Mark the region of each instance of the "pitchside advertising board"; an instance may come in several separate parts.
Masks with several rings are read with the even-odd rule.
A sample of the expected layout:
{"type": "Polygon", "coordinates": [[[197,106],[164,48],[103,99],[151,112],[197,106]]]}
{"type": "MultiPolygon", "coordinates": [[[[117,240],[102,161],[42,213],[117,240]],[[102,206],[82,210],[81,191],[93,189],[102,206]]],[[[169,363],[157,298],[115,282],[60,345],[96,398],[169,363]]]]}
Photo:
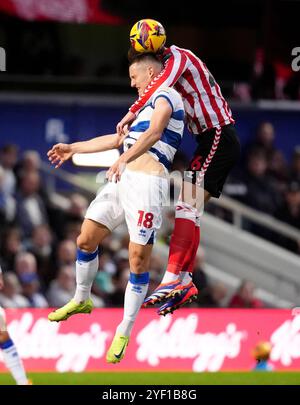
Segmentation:
{"type": "MultiPolygon", "coordinates": [[[[108,134],[113,132],[117,123],[128,110],[129,104],[122,107],[112,106],[103,106],[81,105],[75,102],[65,101],[49,103],[44,101],[39,103],[24,101],[22,97],[17,101],[10,101],[6,98],[0,100],[0,146],[9,143],[14,143],[18,145],[21,151],[28,149],[36,149],[41,155],[42,159],[47,160],[47,151],[56,143],[61,142],[66,143],[86,140],[101,134],[108,134]]],[[[275,145],[284,153],[286,159],[290,160],[294,148],[299,142],[300,115],[298,110],[291,111],[275,109],[260,109],[236,107],[232,111],[236,121],[236,126],[242,145],[246,146],[254,137],[258,124],[263,121],[269,121],[274,124],[276,135],[275,145]]],[[[186,130],[180,150],[190,157],[195,149],[195,140],[186,130]]]]}
{"type": "MultiPolygon", "coordinates": [[[[145,309],[140,312],[124,359],[117,367],[119,371],[153,371],[157,370],[188,371],[250,371],[254,365],[252,350],[259,341],[271,341],[272,349],[270,361],[275,370],[300,370],[300,315],[298,311],[265,309],[259,310],[221,309],[182,309],[175,314],[164,317],[158,317],[154,309],[145,309]]],[[[110,344],[116,327],[122,318],[123,311],[119,309],[95,309],[91,315],[76,315],[66,322],[52,323],[47,320],[49,310],[11,309],[6,311],[9,332],[16,343],[20,354],[28,371],[37,371],[78,372],[87,371],[116,370],[116,366],[107,364],[105,360],[105,354],[110,344]]],[[[0,358],[0,371],[5,371],[1,356],[0,358]]]]}

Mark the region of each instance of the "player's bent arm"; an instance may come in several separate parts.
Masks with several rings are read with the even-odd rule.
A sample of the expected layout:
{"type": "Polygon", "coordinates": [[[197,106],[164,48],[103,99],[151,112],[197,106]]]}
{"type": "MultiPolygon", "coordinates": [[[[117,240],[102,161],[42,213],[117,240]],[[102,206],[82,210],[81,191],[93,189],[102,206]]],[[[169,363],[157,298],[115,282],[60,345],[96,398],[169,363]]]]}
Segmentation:
{"type": "Polygon", "coordinates": [[[120,138],[116,133],[111,135],[106,135],[93,138],[87,141],[77,142],[70,145],[73,153],[88,153],[99,152],[117,148],[120,146],[122,142],[120,138]]]}
{"type": "Polygon", "coordinates": [[[97,137],[87,141],[73,143],[71,144],[66,144],[60,143],[53,146],[51,150],[49,150],[47,154],[49,159],[51,163],[55,165],[55,168],[59,168],[63,163],[69,159],[76,153],[88,153],[99,152],[117,148],[122,144],[125,134],[121,137],[116,134],[112,135],[106,135],[97,137]]]}
{"type": "Polygon", "coordinates": [[[153,113],[151,119],[149,127],[138,139],[126,152],[121,155],[122,162],[128,163],[136,159],[147,151],[160,139],[162,134],[164,130],[167,126],[172,114],[172,108],[167,100],[163,97],[159,97],[156,101],[153,113]]]}

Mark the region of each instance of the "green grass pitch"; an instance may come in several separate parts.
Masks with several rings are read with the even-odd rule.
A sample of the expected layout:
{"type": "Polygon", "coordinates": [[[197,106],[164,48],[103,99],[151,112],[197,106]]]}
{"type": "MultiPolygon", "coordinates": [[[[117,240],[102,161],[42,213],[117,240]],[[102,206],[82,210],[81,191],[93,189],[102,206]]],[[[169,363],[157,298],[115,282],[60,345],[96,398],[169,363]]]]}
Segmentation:
{"type": "MultiPolygon", "coordinates": [[[[85,373],[30,373],[29,375],[32,380],[34,385],[300,385],[300,372],[220,372],[212,373],[154,372],[141,372],[137,373],[131,372],[99,372],[95,373],[87,372],[85,373]]],[[[14,384],[12,377],[7,373],[0,374],[0,385],[9,385],[14,384]]]]}

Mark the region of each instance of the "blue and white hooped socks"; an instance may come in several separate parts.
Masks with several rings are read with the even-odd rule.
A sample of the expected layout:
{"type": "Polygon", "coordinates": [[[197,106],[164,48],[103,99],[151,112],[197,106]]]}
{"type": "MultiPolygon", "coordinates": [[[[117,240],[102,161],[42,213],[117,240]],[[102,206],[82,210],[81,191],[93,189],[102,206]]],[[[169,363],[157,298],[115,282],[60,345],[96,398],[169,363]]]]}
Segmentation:
{"type": "Polygon", "coordinates": [[[134,322],[143,303],[146,296],[149,284],[149,271],[141,274],[136,274],[131,272],[129,280],[126,288],[124,302],[124,313],[122,321],[117,328],[117,333],[118,333],[124,336],[129,336],[133,327],[134,322]]]}
{"type": "Polygon", "coordinates": [[[78,303],[82,302],[90,298],[91,288],[97,273],[99,264],[98,255],[98,248],[95,252],[91,253],[84,252],[77,248],[76,273],[76,291],[74,296],[74,300],[78,303]]]}
{"type": "Polygon", "coordinates": [[[28,385],[28,379],[26,375],[23,363],[13,342],[10,338],[6,342],[0,343],[0,347],[2,350],[4,363],[9,371],[10,371],[15,380],[18,385],[28,385]]]}

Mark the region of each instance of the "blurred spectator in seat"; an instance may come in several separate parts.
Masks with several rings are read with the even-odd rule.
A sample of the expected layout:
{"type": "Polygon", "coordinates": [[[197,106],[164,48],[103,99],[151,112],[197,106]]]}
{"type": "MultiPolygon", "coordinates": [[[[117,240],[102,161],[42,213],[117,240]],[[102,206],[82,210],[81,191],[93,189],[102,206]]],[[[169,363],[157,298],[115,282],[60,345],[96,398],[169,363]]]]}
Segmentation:
{"type": "Polygon", "coordinates": [[[117,266],[117,272],[115,273],[117,276],[117,273],[122,271],[128,268],[129,259],[128,250],[127,248],[121,248],[116,254],[114,258],[115,261],[117,266]]]}
{"type": "Polygon", "coordinates": [[[72,240],[64,240],[59,243],[57,250],[57,263],[58,267],[59,267],[67,265],[74,266],[76,259],[77,250],[76,245],[72,240]]]}
{"type": "Polygon", "coordinates": [[[252,149],[248,157],[247,164],[247,171],[244,178],[244,182],[247,189],[246,194],[243,199],[246,204],[258,210],[272,215],[279,205],[280,203],[280,196],[276,189],[275,184],[267,174],[267,168],[268,162],[265,153],[260,149],[252,149]]]}
{"type": "Polygon", "coordinates": [[[286,185],[288,181],[288,166],[285,158],[282,152],[278,150],[274,150],[274,151],[269,160],[268,165],[267,173],[271,178],[275,180],[275,185],[279,193],[283,193],[286,189],[286,185]]]}
{"type": "Polygon", "coordinates": [[[40,225],[34,228],[32,234],[31,238],[27,244],[27,248],[26,250],[34,255],[37,261],[38,273],[41,278],[46,286],[49,284],[54,265],[53,260],[53,239],[51,230],[48,225],[44,224],[45,225],[40,225]]]}
{"type": "Polygon", "coordinates": [[[27,252],[21,252],[16,255],[15,261],[15,265],[14,269],[19,279],[20,280],[27,275],[36,275],[38,278],[37,273],[37,264],[35,256],[31,253],[27,252]]]}
{"type": "Polygon", "coordinates": [[[30,237],[31,234],[34,228],[35,227],[42,224],[47,224],[48,221],[45,203],[39,194],[40,182],[40,177],[38,172],[32,171],[22,177],[20,183],[20,189],[17,196],[17,218],[20,225],[23,231],[25,237],[30,237]]]}
{"type": "Polygon", "coordinates": [[[57,230],[57,234],[63,238],[63,239],[73,241],[76,245],[76,241],[80,233],[82,222],[81,220],[72,220],[64,224],[63,222],[60,227],[61,231],[57,230]]]}
{"type": "Polygon", "coordinates": [[[38,152],[34,150],[26,150],[23,154],[21,159],[18,163],[16,169],[16,171],[18,178],[21,178],[28,173],[32,171],[33,172],[37,172],[40,170],[41,164],[41,160],[39,152],[38,152]]]}
{"type": "Polygon", "coordinates": [[[48,209],[49,221],[52,228],[59,239],[72,239],[75,243],[78,236],[79,236],[81,227],[85,214],[88,205],[88,201],[86,197],[78,193],[72,193],[68,199],[68,206],[62,209],[48,205],[48,209]]]}
{"type": "MultiPolygon", "coordinates": [[[[65,265],[59,268],[57,278],[51,281],[47,294],[47,296],[50,306],[59,307],[65,305],[69,300],[73,298],[74,294],[74,290],[76,285],[75,277],[75,271],[73,266],[65,265]]],[[[91,298],[93,301],[95,307],[104,307],[104,301],[100,298],[91,293],[91,298]]]]}
{"type": "Polygon", "coordinates": [[[75,193],[70,196],[69,202],[70,200],[70,206],[66,213],[65,214],[68,220],[78,220],[82,221],[84,218],[88,205],[88,200],[82,195],[78,193],[75,193]]]}
{"type": "Polygon", "coordinates": [[[9,144],[4,146],[0,150],[0,165],[4,170],[3,190],[6,194],[11,195],[15,194],[16,186],[16,177],[14,171],[17,162],[18,156],[18,147],[13,144],[9,144]]]}
{"type": "Polygon", "coordinates": [[[249,144],[247,148],[248,153],[254,150],[262,150],[266,156],[267,162],[271,158],[273,154],[276,149],[274,145],[275,137],[275,130],[273,125],[271,122],[263,121],[258,126],[255,137],[254,141],[249,144]]]}
{"type": "Polygon", "coordinates": [[[290,51],[288,48],[279,50],[280,46],[279,45],[275,58],[267,58],[265,50],[261,47],[257,48],[255,53],[252,76],[251,82],[252,94],[253,99],[275,99],[279,100],[286,99],[298,99],[299,95],[299,75],[291,69],[290,51]]]}
{"type": "Polygon", "coordinates": [[[282,99],[290,99],[291,95],[287,93],[287,89],[289,82],[293,79],[294,73],[290,65],[290,60],[289,62],[278,59],[276,61],[275,59],[273,66],[274,66],[275,74],[275,99],[279,100],[282,99]]]}
{"type": "Polygon", "coordinates": [[[123,307],[124,303],[124,292],[125,292],[129,277],[130,271],[128,267],[128,261],[127,263],[127,268],[117,272],[113,279],[115,289],[113,293],[109,296],[109,301],[107,306],[119,307],[123,307]]]}
{"type": "MultiPolygon", "coordinates": [[[[128,260],[128,246],[130,242],[130,240],[128,232],[126,232],[126,234],[125,232],[121,238],[120,243],[120,248],[122,251],[122,258],[126,258],[126,255],[128,260]],[[127,252],[127,253],[125,252],[126,250],[127,252]]],[[[118,251],[117,256],[119,255],[119,252],[118,251]]]]}
{"type": "Polygon", "coordinates": [[[35,257],[32,253],[26,252],[21,252],[16,256],[15,263],[15,269],[16,275],[17,275],[20,282],[30,280],[37,280],[37,286],[32,286],[39,289],[40,287],[42,278],[40,278],[37,272],[37,262],[35,257]]]}
{"type": "Polygon", "coordinates": [[[4,170],[0,165],[0,226],[2,227],[9,223],[12,223],[15,217],[16,213],[16,202],[12,195],[6,192],[5,189],[5,174],[4,170]]]}
{"type": "MultiPolygon", "coordinates": [[[[41,158],[39,152],[34,150],[25,150],[20,161],[17,165],[15,170],[17,177],[19,186],[23,177],[27,176],[31,173],[37,173],[39,177],[39,183],[43,186],[43,181],[41,169],[41,158]]],[[[46,187],[39,186],[38,193],[43,201],[49,215],[53,209],[46,187]]]]}
{"type": "MultiPolygon", "coordinates": [[[[290,183],[287,190],[285,194],[285,199],[281,207],[275,212],[274,216],[278,219],[300,230],[300,183],[296,181],[290,183]]],[[[282,246],[296,253],[300,253],[300,239],[298,242],[292,239],[282,236],[276,235],[276,242],[282,246]]]]}
{"type": "Polygon", "coordinates": [[[45,297],[39,292],[40,288],[40,284],[39,279],[36,273],[25,273],[20,275],[20,280],[22,288],[22,293],[27,299],[29,303],[29,306],[35,308],[46,308],[48,307],[48,303],[45,297]]]}
{"type": "Polygon", "coordinates": [[[227,298],[228,290],[224,283],[220,282],[210,283],[201,291],[200,291],[198,296],[197,303],[199,307],[218,308],[224,307],[224,300],[227,298]]]}
{"type": "Polygon", "coordinates": [[[29,306],[29,302],[27,300],[24,296],[20,294],[21,289],[20,284],[17,277],[14,273],[10,272],[4,272],[3,275],[4,286],[0,293],[0,305],[5,308],[25,308],[29,306]]]}
{"type": "Polygon", "coordinates": [[[65,266],[71,266],[74,270],[75,272],[75,265],[77,252],[76,243],[72,240],[67,240],[67,239],[58,243],[56,247],[54,261],[54,263],[49,274],[48,275],[48,280],[50,281],[56,278],[57,276],[57,270],[65,266]]]}
{"type": "Polygon", "coordinates": [[[246,103],[250,103],[252,99],[251,92],[251,87],[250,83],[243,82],[239,82],[234,84],[233,92],[233,96],[234,100],[240,101],[246,103]]]}
{"type": "Polygon", "coordinates": [[[248,280],[244,280],[241,284],[237,291],[232,297],[229,302],[228,306],[232,308],[263,308],[264,306],[262,302],[262,301],[255,297],[255,287],[254,283],[248,280]]]}
{"type": "Polygon", "coordinates": [[[294,150],[292,160],[290,177],[291,181],[295,181],[299,183],[300,185],[300,145],[298,145],[294,150]]]}
{"type": "Polygon", "coordinates": [[[3,271],[12,271],[14,268],[16,255],[24,250],[22,243],[21,236],[21,232],[19,228],[15,227],[11,227],[4,230],[1,236],[0,250],[1,264],[3,271]]]}
{"type": "Polygon", "coordinates": [[[255,52],[252,72],[251,87],[251,93],[253,99],[273,99],[275,94],[275,70],[272,62],[267,59],[265,50],[261,47],[257,47],[255,52]]]}
{"type": "Polygon", "coordinates": [[[204,307],[223,307],[222,301],[226,298],[227,294],[227,288],[222,282],[212,283],[210,282],[205,272],[205,252],[203,248],[199,246],[196,259],[195,268],[193,275],[193,281],[198,289],[199,293],[196,302],[197,306],[204,307]]]}
{"type": "Polygon", "coordinates": [[[107,295],[112,293],[114,290],[114,286],[112,280],[113,275],[117,272],[116,265],[108,252],[103,252],[99,257],[99,270],[96,275],[95,282],[94,280],[93,288],[92,292],[103,299],[107,301],[107,295]]]}
{"type": "Polygon", "coordinates": [[[60,307],[73,298],[74,294],[74,290],[76,285],[75,278],[75,272],[73,266],[67,265],[63,265],[58,272],[57,278],[51,281],[47,294],[49,305],[55,307],[60,307]]]}
{"type": "MultiPolygon", "coordinates": [[[[118,253],[121,248],[121,244],[120,237],[118,237],[114,234],[110,234],[103,242],[104,242],[102,246],[104,252],[108,253],[113,257],[118,253]]],[[[116,229],[119,231],[121,230],[121,225],[120,227],[116,229]]],[[[122,232],[119,234],[121,235],[124,233],[122,232]]]]}

